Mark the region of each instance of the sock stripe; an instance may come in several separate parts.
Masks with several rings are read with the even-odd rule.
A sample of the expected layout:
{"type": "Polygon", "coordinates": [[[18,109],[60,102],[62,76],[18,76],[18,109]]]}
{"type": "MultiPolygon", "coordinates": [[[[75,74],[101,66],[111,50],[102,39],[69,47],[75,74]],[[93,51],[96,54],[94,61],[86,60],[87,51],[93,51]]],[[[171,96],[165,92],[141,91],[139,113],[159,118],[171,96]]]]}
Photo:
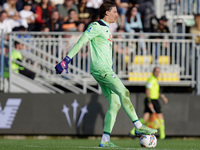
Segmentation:
{"type": "Polygon", "coordinates": [[[104,131],[103,134],[111,135],[110,134],[110,133],[104,131]]]}
{"type": "Polygon", "coordinates": [[[139,121],[138,118],[137,120],[133,121],[134,124],[136,122],[139,121]]]}

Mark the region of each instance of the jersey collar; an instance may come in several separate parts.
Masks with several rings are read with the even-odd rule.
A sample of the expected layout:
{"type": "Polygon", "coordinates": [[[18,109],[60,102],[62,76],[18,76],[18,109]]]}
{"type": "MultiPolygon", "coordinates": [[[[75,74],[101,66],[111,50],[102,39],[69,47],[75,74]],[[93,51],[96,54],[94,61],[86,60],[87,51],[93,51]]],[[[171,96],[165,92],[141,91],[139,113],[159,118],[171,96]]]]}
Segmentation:
{"type": "Polygon", "coordinates": [[[99,20],[102,22],[109,28],[109,23],[106,22],[102,19],[99,20]]]}

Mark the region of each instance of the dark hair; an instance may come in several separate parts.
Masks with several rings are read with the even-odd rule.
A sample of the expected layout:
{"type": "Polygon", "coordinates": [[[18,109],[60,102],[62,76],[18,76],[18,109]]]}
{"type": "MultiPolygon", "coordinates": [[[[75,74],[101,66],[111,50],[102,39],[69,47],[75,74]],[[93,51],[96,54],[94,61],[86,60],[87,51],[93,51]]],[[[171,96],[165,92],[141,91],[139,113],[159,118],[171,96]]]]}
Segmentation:
{"type": "Polygon", "coordinates": [[[17,41],[14,42],[15,47],[19,44],[21,44],[17,41]]]}
{"type": "Polygon", "coordinates": [[[0,17],[3,13],[7,13],[6,14],[8,13],[4,10],[3,9],[0,13],[0,17]]]}
{"type": "MultiPolygon", "coordinates": [[[[134,6],[130,8],[129,8],[126,14],[128,24],[129,23],[131,22],[131,17],[132,9],[135,8],[137,9],[138,8],[134,6]]],[[[137,20],[137,16],[135,16],[134,19],[135,23],[137,20]]]]}
{"type": "Polygon", "coordinates": [[[68,11],[68,15],[69,14],[73,11],[77,12],[74,10],[76,9],[71,9],[68,11]]]}
{"type": "Polygon", "coordinates": [[[115,2],[108,0],[104,2],[100,7],[99,11],[100,19],[104,18],[106,14],[106,11],[109,11],[113,8],[111,7],[116,7],[116,6],[115,2]]]}

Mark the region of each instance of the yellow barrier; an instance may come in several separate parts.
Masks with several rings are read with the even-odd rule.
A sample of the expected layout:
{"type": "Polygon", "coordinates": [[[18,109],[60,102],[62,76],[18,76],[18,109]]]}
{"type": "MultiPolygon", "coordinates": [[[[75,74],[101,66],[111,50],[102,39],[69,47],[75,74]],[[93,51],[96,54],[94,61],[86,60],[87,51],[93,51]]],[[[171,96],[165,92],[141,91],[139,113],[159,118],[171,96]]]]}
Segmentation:
{"type": "MultiPolygon", "coordinates": [[[[169,73],[163,72],[165,73],[160,73],[159,78],[158,76],[158,81],[169,82],[177,82],[181,79],[180,78],[178,73],[170,72],[169,73]]],[[[147,72],[130,72],[129,75],[129,81],[147,81],[147,80],[152,74],[153,73],[147,72]]]]}

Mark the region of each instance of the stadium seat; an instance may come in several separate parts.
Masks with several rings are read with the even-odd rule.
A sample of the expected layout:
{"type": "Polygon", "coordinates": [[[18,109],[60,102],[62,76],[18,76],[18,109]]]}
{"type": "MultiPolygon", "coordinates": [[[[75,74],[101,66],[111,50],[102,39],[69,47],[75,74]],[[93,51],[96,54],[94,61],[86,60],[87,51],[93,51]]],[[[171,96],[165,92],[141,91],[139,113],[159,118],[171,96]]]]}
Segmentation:
{"type": "Polygon", "coordinates": [[[160,62],[158,63],[162,65],[166,65],[170,64],[170,57],[168,56],[159,56],[158,62],[160,62]]]}
{"type": "Polygon", "coordinates": [[[136,55],[134,58],[133,64],[141,64],[139,65],[146,64],[151,64],[152,62],[152,56],[148,55],[146,56],[136,55]]]}

